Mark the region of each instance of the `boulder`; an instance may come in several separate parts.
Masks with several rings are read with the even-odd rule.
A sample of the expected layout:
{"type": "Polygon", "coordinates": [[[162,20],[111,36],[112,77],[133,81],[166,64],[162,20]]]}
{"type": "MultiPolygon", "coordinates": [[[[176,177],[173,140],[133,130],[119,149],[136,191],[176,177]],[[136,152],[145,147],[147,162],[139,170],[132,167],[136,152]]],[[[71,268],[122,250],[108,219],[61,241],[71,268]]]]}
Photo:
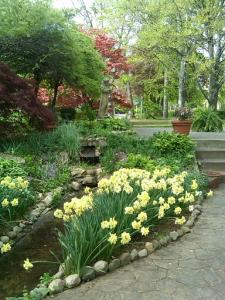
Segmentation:
{"type": "Polygon", "coordinates": [[[102,260],[98,261],[94,264],[94,269],[96,273],[96,275],[105,275],[107,273],[108,269],[108,267],[109,267],[107,262],[102,260]]]}
{"type": "Polygon", "coordinates": [[[49,290],[52,294],[59,293],[63,291],[65,286],[65,281],[61,279],[54,279],[49,285],[49,290]]]}
{"type": "Polygon", "coordinates": [[[74,274],[67,276],[65,279],[66,287],[68,288],[72,288],[78,286],[80,284],[81,280],[78,274],[74,274]]]}
{"type": "Polygon", "coordinates": [[[114,271],[116,269],[120,267],[120,259],[113,259],[109,264],[109,271],[114,271]]]}

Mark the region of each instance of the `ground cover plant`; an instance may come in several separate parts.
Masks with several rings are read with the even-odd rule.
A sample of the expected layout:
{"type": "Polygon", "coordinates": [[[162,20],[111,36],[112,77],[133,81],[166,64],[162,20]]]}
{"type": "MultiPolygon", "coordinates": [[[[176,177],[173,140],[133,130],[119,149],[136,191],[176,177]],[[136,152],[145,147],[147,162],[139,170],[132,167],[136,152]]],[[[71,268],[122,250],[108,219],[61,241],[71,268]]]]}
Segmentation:
{"type": "Polygon", "coordinates": [[[186,220],[185,216],[188,211],[191,211],[194,202],[205,187],[200,179],[194,175],[184,172],[171,176],[171,170],[168,168],[160,168],[151,173],[147,171],[139,169],[121,169],[117,171],[109,178],[104,178],[99,182],[97,192],[93,195],[89,190],[81,199],[74,198],[69,202],[65,202],[63,210],[56,209],[55,216],[64,220],[65,224],[65,233],[60,233],[59,238],[64,256],[65,270],[67,274],[77,273],[81,274],[84,266],[89,265],[99,259],[109,260],[116,251],[125,245],[131,242],[136,235],[147,236],[156,225],[160,223],[173,220],[176,225],[180,225],[184,224],[186,220]]]}

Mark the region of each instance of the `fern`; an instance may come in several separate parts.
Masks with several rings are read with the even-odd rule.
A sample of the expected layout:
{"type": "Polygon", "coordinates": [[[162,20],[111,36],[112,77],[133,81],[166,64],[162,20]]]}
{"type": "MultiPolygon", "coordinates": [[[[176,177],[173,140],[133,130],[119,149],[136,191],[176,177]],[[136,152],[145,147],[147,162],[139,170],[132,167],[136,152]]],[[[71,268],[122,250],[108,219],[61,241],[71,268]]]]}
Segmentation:
{"type": "Polygon", "coordinates": [[[214,110],[210,108],[199,108],[194,112],[193,124],[192,128],[197,131],[200,132],[219,132],[223,131],[223,122],[222,120],[214,110]]]}

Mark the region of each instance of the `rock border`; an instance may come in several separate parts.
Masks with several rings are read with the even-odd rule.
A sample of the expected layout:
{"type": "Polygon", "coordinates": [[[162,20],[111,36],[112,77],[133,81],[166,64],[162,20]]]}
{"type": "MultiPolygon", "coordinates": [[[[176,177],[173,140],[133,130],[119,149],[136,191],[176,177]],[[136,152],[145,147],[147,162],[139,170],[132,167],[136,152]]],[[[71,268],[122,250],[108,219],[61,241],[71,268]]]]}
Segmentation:
{"type": "MultiPolygon", "coordinates": [[[[77,287],[81,284],[93,280],[99,276],[103,276],[110,272],[112,272],[120,267],[124,266],[138,259],[144,258],[162,247],[166,246],[170,243],[174,242],[184,235],[191,232],[191,228],[193,227],[199,216],[202,212],[203,208],[202,207],[203,197],[201,194],[196,202],[193,206],[193,210],[190,216],[184,225],[182,225],[179,229],[170,232],[166,235],[158,239],[153,239],[152,241],[146,242],[144,247],[140,250],[133,248],[130,252],[126,251],[122,253],[118,258],[114,258],[109,262],[102,260],[98,261],[92,266],[85,266],[83,274],[81,277],[77,274],[72,274],[68,276],[65,276],[64,271],[64,264],[60,265],[58,272],[53,276],[53,279],[46,289],[48,290],[47,294],[43,295],[42,299],[47,296],[48,293],[51,295],[63,292],[64,290],[77,287]]],[[[31,291],[32,296],[35,292],[40,294],[44,287],[40,286],[31,291]]]]}

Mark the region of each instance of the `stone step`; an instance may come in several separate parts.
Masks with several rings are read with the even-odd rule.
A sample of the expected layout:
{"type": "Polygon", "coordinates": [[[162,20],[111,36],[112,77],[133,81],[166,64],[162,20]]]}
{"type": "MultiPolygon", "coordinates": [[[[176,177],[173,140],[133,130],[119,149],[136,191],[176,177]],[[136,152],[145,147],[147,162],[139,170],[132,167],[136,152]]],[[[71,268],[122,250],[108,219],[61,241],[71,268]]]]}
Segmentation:
{"type": "Polygon", "coordinates": [[[200,159],[202,160],[198,160],[198,161],[201,165],[203,169],[204,170],[221,171],[225,172],[225,159],[200,159]]]}
{"type": "Polygon", "coordinates": [[[200,148],[204,148],[223,149],[225,150],[225,139],[197,139],[194,141],[198,144],[197,145],[196,149],[200,148]]]}
{"type": "Polygon", "coordinates": [[[225,149],[209,148],[198,148],[197,147],[196,152],[197,159],[225,159],[225,149]]]}

